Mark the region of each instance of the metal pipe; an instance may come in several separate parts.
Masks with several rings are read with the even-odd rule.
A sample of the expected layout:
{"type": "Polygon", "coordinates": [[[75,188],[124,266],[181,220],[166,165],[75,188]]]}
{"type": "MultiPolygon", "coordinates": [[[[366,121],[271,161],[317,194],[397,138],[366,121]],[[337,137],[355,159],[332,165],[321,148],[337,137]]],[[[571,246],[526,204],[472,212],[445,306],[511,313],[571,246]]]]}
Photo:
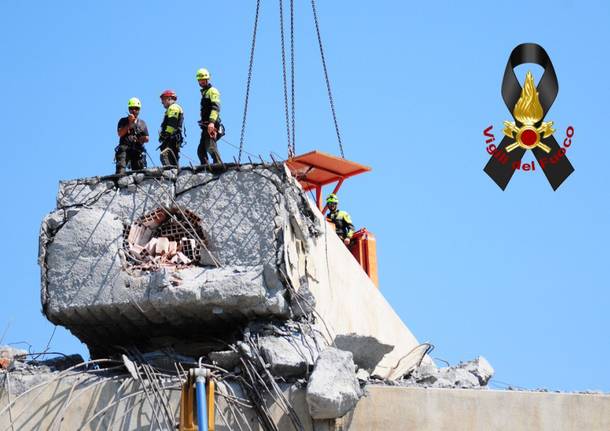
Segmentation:
{"type": "Polygon", "coordinates": [[[207,405],[206,392],[206,381],[209,376],[209,371],[203,368],[191,369],[191,371],[195,378],[196,401],[198,430],[201,431],[208,431],[207,405]]]}

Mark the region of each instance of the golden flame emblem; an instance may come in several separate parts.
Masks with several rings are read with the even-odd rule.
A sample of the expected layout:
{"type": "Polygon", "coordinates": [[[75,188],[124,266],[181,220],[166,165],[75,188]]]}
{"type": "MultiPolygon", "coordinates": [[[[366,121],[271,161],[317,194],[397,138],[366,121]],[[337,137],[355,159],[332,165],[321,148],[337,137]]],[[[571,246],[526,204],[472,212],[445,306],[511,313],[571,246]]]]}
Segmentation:
{"type": "Polygon", "coordinates": [[[520,128],[513,122],[505,121],[504,135],[516,140],[516,141],[506,147],[506,151],[510,152],[519,147],[526,149],[531,149],[538,147],[550,154],[551,148],[541,142],[541,137],[546,138],[554,133],[553,122],[544,122],[537,128],[533,126],[544,117],[544,112],[539,99],[539,94],[535,87],[534,80],[532,73],[528,70],[524,85],[519,99],[515,105],[513,112],[513,117],[524,125],[520,128]]]}

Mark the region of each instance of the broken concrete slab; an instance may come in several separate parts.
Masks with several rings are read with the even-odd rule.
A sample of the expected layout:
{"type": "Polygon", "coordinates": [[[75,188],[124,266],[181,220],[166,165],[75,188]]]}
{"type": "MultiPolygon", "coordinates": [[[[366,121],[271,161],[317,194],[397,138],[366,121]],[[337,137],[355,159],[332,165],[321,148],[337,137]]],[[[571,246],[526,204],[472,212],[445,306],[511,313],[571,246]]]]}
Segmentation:
{"type": "Polygon", "coordinates": [[[354,362],[358,367],[366,370],[370,373],[374,370],[385,355],[393,350],[394,346],[379,342],[375,337],[352,333],[348,334],[342,334],[337,336],[334,341],[334,346],[341,350],[352,352],[354,362]]]}
{"type": "Polygon", "coordinates": [[[269,365],[273,375],[287,378],[292,377],[303,377],[313,365],[318,355],[317,349],[314,340],[304,334],[299,336],[264,336],[259,338],[259,347],[264,358],[269,365]]]}
{"type": "Polygon", "coordinates": [[[284,224],[277,228],[275,219],[289,219],[283,197],[278,188],[280,171],[268,168],[260,168],[242,172],[237,170],[216,174],[181,171],[179,176],[166,177],[155,172],[122,177],[118,183],[100,178],[63,182],[58,197],[58,210],[45,220],[41,229],[42,300],[45,313],[53,322],[65,325],[86,342],[101,345],[104,339],[120,344],[134,342],[146,348],[167,346],[172,335],[183,337],[192,332],[193,322],[203,324],[211,330],[229,330],[249,319],[261,317],[287,318],[290,314],[285,287],[279,278],[270,286],[263,276],[265,266],[276,269],[280,266],[284,224]],[[194,242],[195,238],[158,238],[153,255],[145,250],[151,231],[132,229],[134,221],[161,209],[178,208],[174,214],[191,213],[206,236],[201,260],[208,266],[189,258],[180,258],[180,262],[171,260],[185,247],[194,242]],[[145,252],[162,267],[150,272],[137,263],[137,259],[146,260],[145,252]],[[67,208],[77,211],[69,219],[64,215],[67,208]]]}
{"type": "MultiPolygon", "coordinates": [[[[381,359],[377,373],[402,375],[421,359],[404,356],[417,346],[417,341],[392,310],[358,264],[326,223],[323,217],[285,167],[280,165],[250,165],[246,167],[231,166],[209,172],[205,169],[150,170],[120,177],[93,178],[61,182],[57,208],[41,226],[40,255],[43,311],[52,322],[64,325],[93,349],[93,356],[115,353],[118,346],[134,345],[144,352],[170,347],[180,354],[199,357],[219,348],[209,346],[209,339],[229,337],[229,343],[239,340],[238,330],[254,319],[301,319],[315,322],[317,331],[324,334],[326,345],[338,335],[356,334],[377,339],[381,345],[395,347],[381,359]],[[162,223],[160,214],[170,213],[177,217],[184,212],[194,216],[187,218],[195,227],[186,237],[172,237],[174,231],[157,235],[133,226],[138,223],[152,231],[162,223]],[[150,252],[152,237],[169,239],[169,244],[150,252]],[[198,246],[200,255],[184,253],[186,260],[177,253],[198,246]],[[192,233],[200,229],[201,235],[192,233]]],[[[375,358],[361,364],[370,368],[375,358]]]]}
{"type": "Polygon", "coordinates": [[[310,414],[315,419],[335,419],[343,416],[348,412],[354,409],[362,394],[356,374],[356,369],[351,353],[332,348],[326,348],[320,355],[316,362],[307,386],[306,398],[310,414]]]}

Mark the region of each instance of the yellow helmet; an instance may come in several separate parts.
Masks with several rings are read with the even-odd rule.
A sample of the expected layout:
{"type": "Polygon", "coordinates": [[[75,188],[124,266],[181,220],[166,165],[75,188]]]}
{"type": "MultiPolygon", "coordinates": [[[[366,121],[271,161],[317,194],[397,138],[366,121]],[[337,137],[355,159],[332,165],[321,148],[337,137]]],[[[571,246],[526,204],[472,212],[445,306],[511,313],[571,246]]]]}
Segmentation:
{"type": "Polygon", "coordinates": [[[128,108],[136,108],[141,109],[141,102],[138,98],[134,97],[132,98],[130,98],[128,102],[128,108]]]}
{"type": "Polygon", "coordinates": [[[333,193],[331,193],[327,198],[326,200],[327,204],[334,203],[338,204],[339,201],[337,195],[333,193]]]}
{"type": "Polygon", "coordinates": [[[198,81],[201,80],[207,79],[208,81],[211,77],[211,76],[208,70],[204,68],[199,68],[201,69],[198,69],[196,74],[196,78],[198,81]]]}

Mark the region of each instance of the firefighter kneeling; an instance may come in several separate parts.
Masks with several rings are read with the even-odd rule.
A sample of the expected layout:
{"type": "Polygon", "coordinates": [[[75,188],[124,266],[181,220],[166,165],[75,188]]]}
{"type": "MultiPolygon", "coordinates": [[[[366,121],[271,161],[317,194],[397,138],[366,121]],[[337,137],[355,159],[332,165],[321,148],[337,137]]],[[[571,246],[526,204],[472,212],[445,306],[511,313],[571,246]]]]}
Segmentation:
{"type": "Polygon", "coordinates": [[[354,227],[350,215],[345,211],[338,210],[338,205],[339,201],[337,196],[333,193],[328,196],[326,201],[329,211],[327,214],[327,219],[335,225],[336,233],[343,241],[345,245],[349,245],[354,232],[354,227]]]}

